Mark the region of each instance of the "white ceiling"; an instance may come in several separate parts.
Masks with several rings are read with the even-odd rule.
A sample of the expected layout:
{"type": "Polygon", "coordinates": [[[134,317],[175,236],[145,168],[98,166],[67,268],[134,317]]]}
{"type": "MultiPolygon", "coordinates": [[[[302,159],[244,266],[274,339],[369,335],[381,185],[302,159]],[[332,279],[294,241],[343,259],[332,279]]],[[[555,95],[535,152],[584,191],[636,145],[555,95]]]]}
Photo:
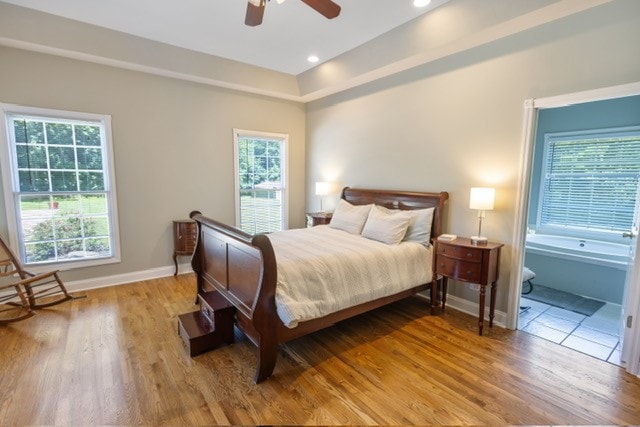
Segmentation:
{"type": "Polygon", "coordinates": [[[267,5],[262,25],[250,28],[244,24],[247,0],[21,0],[1,0],[5,2],[26,7],[169,44],[290,74],[296,75],[358,46],[437,7],[449,0],[433,0],[427,8],[415,8],[412,0],[335,0],[343,9],[336,19],[328,20],[299,0],[288,0],[281,4],[271,0],[267,5]],[[311,64],[306,59],[311,53],[321,58],[319,63],[311,64]]]}

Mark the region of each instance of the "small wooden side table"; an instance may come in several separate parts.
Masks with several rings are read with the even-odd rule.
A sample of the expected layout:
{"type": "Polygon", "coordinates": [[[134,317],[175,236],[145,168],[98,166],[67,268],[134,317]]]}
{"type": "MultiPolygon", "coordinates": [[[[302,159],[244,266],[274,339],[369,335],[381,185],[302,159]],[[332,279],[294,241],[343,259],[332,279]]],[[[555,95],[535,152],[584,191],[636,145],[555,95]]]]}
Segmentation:
{"type": "Polygon", "coordinates": [[[307,221],[307,227],[311,227],[319,225],[325,225],[330,223],[332,216],[332,212],[317,212],[313,213],[306,213],[307,221]]]}
{"type": "Polygon", "coordinates": [[[195,248],[197,228],[196,222],[190,219],[186,219],[184,220],[173,220],[174,242],[174,248],[173,259],[175,266],[175,271],[174,276],[176,276],[178,272],[177,256],[192,256],[195,248]]]}
{"type": "Polygon", "coordinates": [[[500,250],[503,244],[491,242],[475,244],[468,238],[459,237],[452,241],[435,241],[436,247],[436,274],[442,276],[443,281],[442,290],[442,308],[445,308],[448,278],[464,282],[480,284],[478,327],[480,336],[483,331],[486,286],[491,284],[489,323],[489,327],[493,327],[496,295],[496,287],[499,274],[500,250]]]}

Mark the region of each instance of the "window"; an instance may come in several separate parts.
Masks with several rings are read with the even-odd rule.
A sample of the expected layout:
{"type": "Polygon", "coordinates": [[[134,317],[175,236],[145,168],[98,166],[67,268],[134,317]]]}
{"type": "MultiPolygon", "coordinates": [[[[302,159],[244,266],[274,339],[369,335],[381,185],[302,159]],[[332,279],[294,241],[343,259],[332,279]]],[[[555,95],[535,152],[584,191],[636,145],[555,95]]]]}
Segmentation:
{"type": "Polygon", "coordinates": [[[620,237],[622,232],[628,232],[632,228],[640,175],[640,128],[624,128],[581,132],[545,134],[545,154],[541,190],[541,207],[538,213],[538,227],[569,235],[578,233],[591,235],[610,240],[615,240],[620,237]]]}
{"type": "Polygon", "coordinates": [[[286,174],[287,170],[286,152],[288,136],[281,134],[271,134],[259,132],[245,131],[235,129],[234,134],[235,172],[236,190],[236,226],[250,234],[278,231],[286,228],[287,196],[286,174]]]}
{"type": "Polygon", "coordinates": [[[2,167],[6,206],[11,242],[25,265],[60,263],[59,268],[73,268],[119,261],[119,248],[116,211],[116,200],[110,138],[110,117],[106,116],[24,107],[2,104],[3,122],[2,167]]]}

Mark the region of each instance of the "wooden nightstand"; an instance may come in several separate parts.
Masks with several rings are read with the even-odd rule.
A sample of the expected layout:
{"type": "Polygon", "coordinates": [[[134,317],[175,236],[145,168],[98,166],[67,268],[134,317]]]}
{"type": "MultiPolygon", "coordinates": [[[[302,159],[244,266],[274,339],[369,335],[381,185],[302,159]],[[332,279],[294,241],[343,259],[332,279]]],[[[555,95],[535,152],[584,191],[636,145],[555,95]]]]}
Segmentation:
{"type": "Polygon", "coordinates": [[[175,270],[174,277],[178,272],[177,256],[192,256],[195,248],[197,228],[195,221],[188,219],[183,220],[173,220],[174,240],[174,248],[173,259],[175,266],[175,270]]]}
{"type": "Polygon", "coordinates": [[[307,227],[312,227],[318,225],[325,225],[330,223],[332,216],[332,212],[318,212],[314,213],[306,213],[307,221],[307,227]]]}
{"type": "Polygon", "coordinates": [[[442,292],[442,308],[445,308],[447,289],[449,278],[464,282],[480,284],[479,309],[479,316],[478,320],[479,330],[479,335],[482,335],[484,318],[486,285],[491,285],[489,327],[493,326],[495,308],[496,288],[499,272],[500,250],[503,244],[490,242],[482,244],[473,244],[470,239],[459,237],[452,241],[436,241],[436,274],[442,276],[443,281],[442,292]]]}

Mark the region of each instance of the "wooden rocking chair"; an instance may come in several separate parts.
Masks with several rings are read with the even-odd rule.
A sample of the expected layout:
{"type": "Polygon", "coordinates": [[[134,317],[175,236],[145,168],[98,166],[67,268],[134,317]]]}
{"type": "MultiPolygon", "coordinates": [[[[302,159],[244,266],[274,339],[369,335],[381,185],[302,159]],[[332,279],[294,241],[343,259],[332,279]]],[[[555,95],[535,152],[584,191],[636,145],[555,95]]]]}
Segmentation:
{"type": "MultiPolygon", "coordinates": [[[[75,298],[68,292],[59,276],[57,271],[35,274],[29,272],[24,269],[19,259],[9,247],[5,240],[0,235],[0,277],[18,276],[18,281],[0,287],[0,305],[4,302],[4,306],[11,306],[21,308],[23,312],[15,317],[6,317],[10,320],[3,323],[8,323],[29,317],[34,314],[32,310],[53,306],[75,298]],[[4,298],[2,291],[6,291],[13,288],[4,298]]],[[[4,321],[0,317],[0,325],[4,321]]]]}
{"type": "MultiPolygon", "coordinates": [[[[0,286],[0,325],[4,325],[31,317],[36,313],[32,310],[22,289],[18,284],[4,284],[0,286]]],[[[13,273],[7,273],[8,262],[5,260],[0,261],[0,278],[7,276],[13,273]]]]}

